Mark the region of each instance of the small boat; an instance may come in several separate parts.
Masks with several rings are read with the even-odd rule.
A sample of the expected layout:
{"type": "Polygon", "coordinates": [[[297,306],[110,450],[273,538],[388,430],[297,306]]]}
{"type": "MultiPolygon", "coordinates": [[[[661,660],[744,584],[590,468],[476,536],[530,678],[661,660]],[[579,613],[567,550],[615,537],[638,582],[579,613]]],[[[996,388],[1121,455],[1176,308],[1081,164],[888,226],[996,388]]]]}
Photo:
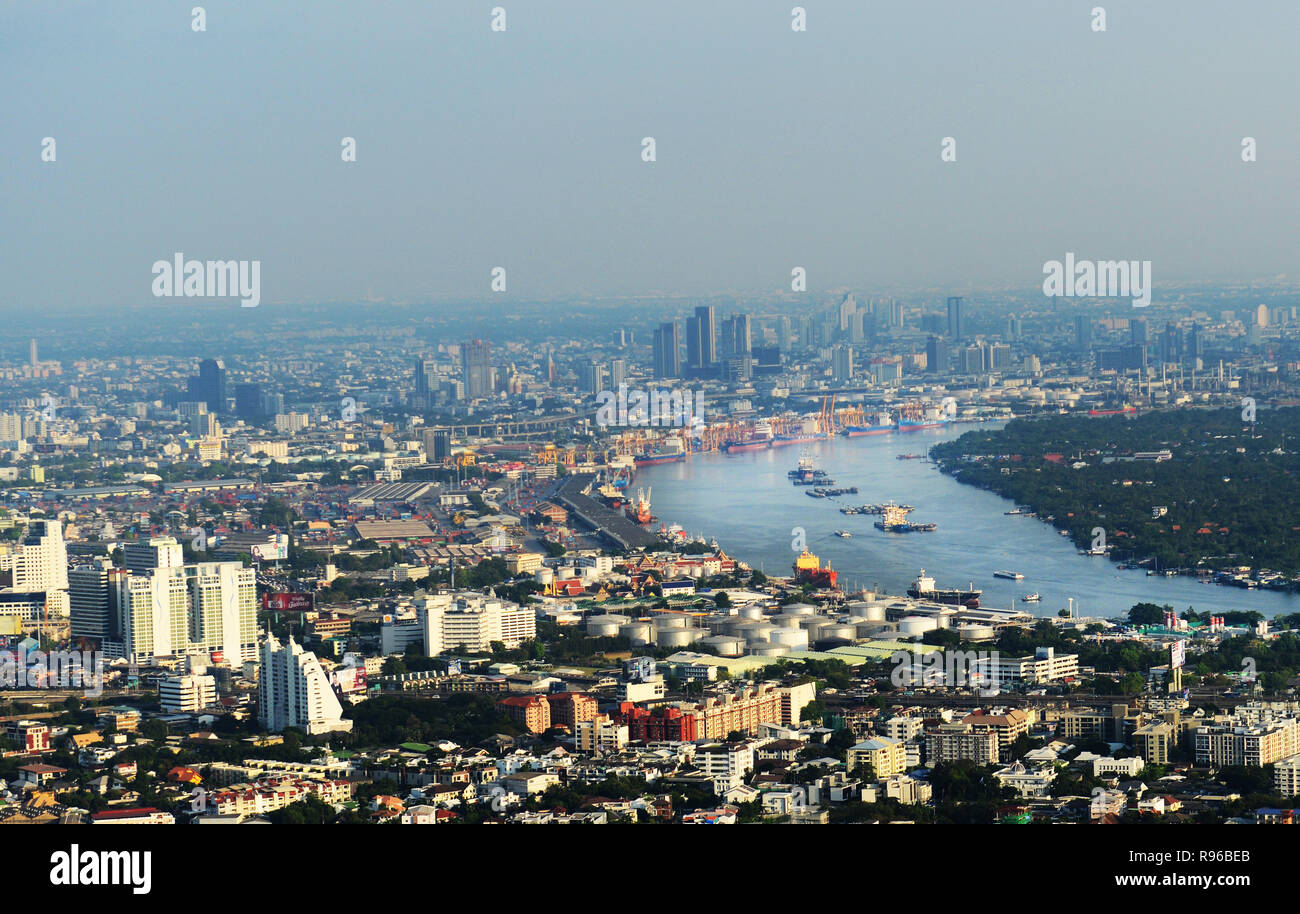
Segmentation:
{"type": "Polygon", "coordinates": [[[1022,596],[1022,601],[1026,603],[1035,603],[1040,602],[1041,598],[1039,594],[1036,592],[1022,596]]]}
{"type": "Polygon", "coordinates": [[[836,536],[844,538],[848,538],[852,536],[851,532],[847,530],[840,529],[834,531],[836,536]]]}
{"type": "Polygon", "coordinates": [[[1025,576],[1022,574],[1017,572],[1002,570],[993,572],[994,577],[1013,580],[1023,580],[1025,576]]]}

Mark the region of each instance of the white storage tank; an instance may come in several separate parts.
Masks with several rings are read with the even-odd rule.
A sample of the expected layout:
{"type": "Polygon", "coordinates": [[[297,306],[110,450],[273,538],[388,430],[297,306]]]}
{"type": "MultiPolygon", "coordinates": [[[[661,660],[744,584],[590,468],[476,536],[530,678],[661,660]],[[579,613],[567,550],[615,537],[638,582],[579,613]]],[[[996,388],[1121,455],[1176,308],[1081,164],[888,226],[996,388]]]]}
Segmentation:
{"type": "Polygon", "coordinates": [[[536,582],[544,587],[551,584],[554,580],[555,575],[553,570],[547,567],[542,567],[534,572],[534,578],[536,582]]]}
{"type": "Polygon", "coordinates": [[[687,616],[664,613],[654,614],[654,622],[658,630],[673,629],[683,629],[689,627],[689,621],[687,616]]]}
{"type": "Polygon", "coordinates": [[[968,623],[957,627],[956,631],[963,641],[979,641],[990,640],[994,638],[996,633],[993,625],[968,623]]]}
{"type": "Polygon", "coordinates": [[[756,620],[761,619],[765,616],[762,607],[757,605],[747,605],[739,608],[737,614],[740,618],[748,620],[756,620]]]}
{"type": "Polygon", "coordinates": [[[652,633],[652,627],[650,623],[637,621],[624,624],[618,628],[618,636],[625,637],[634,645],[645,645],[651,643],[652,633]]]}
{"type": "Polygon", "coordinates": [[[655,644],[662,648],[684,648],[698,640],[698,631],[687,628],[658,628],[655,637],[655,644]]]}
{"type": "Polygon", "coordinates": [[[908,637],[920,636],[927,632],[936,630],[939,626],[934,618],[915,616],[909,616],[902,619],[899,624],[900,633],[908,637]]]}
{"type": "Polygon", "coordinates": [[[586,633],[593,637],[617,637],[621,626],[629,622],[629,618],[626,616],[610,614],[612,615],[601,615],[589,617],[586,622],[586,633]]]}
{"type": "Polygon", "coordinates": [[[738,638],[721,635],[715,635],[700,640],[701,646],[706,646],[716,652],[720,657],[738,657],[742,655],[744,648],[744,642],[738,638]]]}
{"type": "Polygon", "coordinates": [[[575,576],[574,566],[570,565],[557,566],[555,573],[557,578],[562,580],[571,579],[575,576]]]}
{"type": "Polygon", "coordinates": [[[789,653],[790,648],[784,645],[776,644],[763,644],[754,646],[751,650],[751,653],[756,656],[777,657],[783,656],[789,653]]]}
{"type": "Polygon", "coordinates": [[[793,629],[778,629],[771,634],[771,643],[775,645],[784,645],[793,650],[806,650],[809,644],[809,636],[807,631],[799,628],[793,629]]]}
{"type": "Polygon", "coordinates": [[[790,604],[783,607],[783,614],[804,615],[816,615],[816,607],[811,604],[797,603],[799,604],[790,604]]]}
{"type": "Polygon", "coordinates": [[[849,615],[855,620],[861,620],[877,622],[885,621],[886,605],[882,603],[872,603],[860,602],[848,604],[849,615]]]}
{"type": "MultiPolygon", "coordinates": [[[[816,636],[815,640],[820,640],[833,638],[851,641],[857,639],[858,635],[856,626],[851,624],[837,624],[831,624],[820,630],[816,636]]],[[[808,632],[812,637],[812,631],[808,632]]]]}

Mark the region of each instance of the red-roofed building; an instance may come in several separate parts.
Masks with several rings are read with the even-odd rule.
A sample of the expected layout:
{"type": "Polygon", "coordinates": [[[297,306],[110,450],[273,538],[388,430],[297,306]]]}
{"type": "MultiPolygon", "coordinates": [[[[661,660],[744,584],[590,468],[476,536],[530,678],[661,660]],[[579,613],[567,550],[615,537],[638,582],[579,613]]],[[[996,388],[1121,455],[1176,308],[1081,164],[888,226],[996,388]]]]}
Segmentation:
{"type": "Polygon", "coordinates": [[[92,824],[175,825],[175,818],[171,813],[159,810],[153,807],[139,807],[134,808],[110,810],[95,814],[91,817],[92,824]]]}

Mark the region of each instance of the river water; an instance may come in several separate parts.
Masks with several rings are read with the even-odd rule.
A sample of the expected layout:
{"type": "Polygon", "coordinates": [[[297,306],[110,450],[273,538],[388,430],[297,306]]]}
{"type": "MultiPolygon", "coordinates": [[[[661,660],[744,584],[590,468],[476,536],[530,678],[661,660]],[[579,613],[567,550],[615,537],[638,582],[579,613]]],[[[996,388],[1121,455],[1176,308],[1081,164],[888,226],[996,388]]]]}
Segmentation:
{"type": "Polygon", "coordinates": [[[1072,542],[1040,519],[1003,514],[1015,505],[990,492],[959,483],[938,471],[928,460],[899,460],[898,454],[926,454],[933,444],[959,436],[968,425],[849,439],[838,438],[735,455],[695,454],[682,463],[641,468],[630,489],[652,488],[652,511],[666,524],[679,524],[689,534],[715,538],[725,552],[772,575],[790,575],[797,528],[804,529],[808,548],[838,571],[842,589],[876,585],[886,593],[903,594],[922,568],[943,588],[974,586],[983,590],[982,605],[1025,610],[1041,616],[1056,615],[1073,597],[1076,615],[1116,616],[1140,601],[1172,605],[1178,610],[1254,610],[1268,616],[1300,610],[1300,594],[1248,590],[1202,583],[1187,577],[1147,576],[1145,570],[1125,570],[1104,558],[1080,555],[1072,542]],[[891,501],[916,506],[909,519],[939,525],[934,533],[889,534],[875,529],[873,515],[841,515],[838,507],[891,501]],[[786,478],[806,450],[839,486],[857,485],[859,494],[815,500],[786,478]],[[996,569],[1024,573],[1020,581],[993,578],[996,569]],[[1042,598],[1038,604],[1020,602],[1020,597],[1036,591],[1042,598]],[[835,536],[837,528],[852,532],[851,539],[835,536]]]}

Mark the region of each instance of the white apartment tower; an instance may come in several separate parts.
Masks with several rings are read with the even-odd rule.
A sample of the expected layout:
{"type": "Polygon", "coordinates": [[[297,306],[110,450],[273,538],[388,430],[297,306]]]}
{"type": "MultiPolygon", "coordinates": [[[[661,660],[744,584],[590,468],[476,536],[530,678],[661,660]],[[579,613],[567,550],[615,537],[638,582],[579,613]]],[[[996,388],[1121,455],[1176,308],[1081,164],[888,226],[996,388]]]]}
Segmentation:
{"type": "Polygon", "coordinates": [[[302,728],[310,735],[350,729],[353,721],[342,719],[342,707],[314,653],[306,651],[291,638],[283,646],[275,637],[268,637],[262,646],[259,673],[259,720],[268,731],[281,731],[290,727],[302,728]]]}

